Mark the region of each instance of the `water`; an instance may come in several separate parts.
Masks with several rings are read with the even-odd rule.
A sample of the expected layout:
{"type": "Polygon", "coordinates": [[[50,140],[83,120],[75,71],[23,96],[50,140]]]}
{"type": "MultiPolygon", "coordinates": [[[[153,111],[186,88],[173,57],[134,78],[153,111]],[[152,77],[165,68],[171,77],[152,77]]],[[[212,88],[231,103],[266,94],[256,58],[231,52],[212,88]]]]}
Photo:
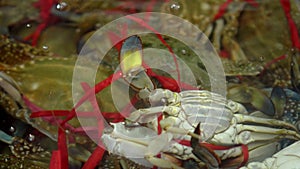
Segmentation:
{"type": "MultiPolygon", "coordinates": [[[[91,156],[96,147],[101,134],[101,125],[98,114],[93,114],[98,108],[106,119],[107,123],[124,121],[124,117],[120,115],[129,114],[135,109],[147,108],[151,106],[168,105],[167,101],[150,105],[148,99],[134,98],[140,89],[134,88],[134,83],[142,83],[137,80],[141,74],[136,73],[129,83],[119,79],[113,83],[113,89],[109,85],[109,80],[104,81],[114,73],[120,71],[119,50],[122,45],[121,41],[140,26],[149,30],[147,34],[139,34],[144,51],[156,50],[151,57],[151,63],[168,69],[149,69],[144,65],[135,65],[130,62],[124,64],[133,70],[145,71],[156,88],[166,88],[174,91],[195,89],[212,91],[213,82],[218,80],[207,72],[222,67],[225,72],[220,72],[227,81],[223,84],[217,84],[227,89],[228,97],[246,107],[246,111],[254,116],[282,119],[299,128],[299,102],[300,62],[299,55],[300,9],[298,0],[282,1],[275,2],[271,0],[236,2],[227,3],[223,1],[183,0],[149,1],[145,2],[138,0],[124,1],[118,0],[108,1],[80,0],[74,1],[67,0],[55,2],[39,0],[42,5],[34,4],[37,0],[24,1],[20,0],[0,2],[0,31],[1,35],[0,48],[0,77],[0,108],[2,113],[1,128],[2,135],[0,162],[2,168],[15,168],[37,166],[47,168],[54,163],[56,150],[66,153],[62,145],[67,143],[69,161],[64,155],[60,159],[67,168],[81,168],[91,156]],[[174,15],[186,20],[181,23],[169,16],[155,19],[151,13],[146,14],[143,20],[132,19],[126,23],[112,27],[110,31],[120,28],[120,32],[111,32],[104,36],[92,36],[100,29],[114,22],[120,17],[141,12],[155,12],[174,15]],[[81,120],[74,118],[65,124],[61,123],[77,103],[74,98],[80,98],[89,91],[94,93],[93,85],[103,81],[96,89],[107,86],[93,98],[90,94],[76,111],[87,121],[83,124],[81,120]],[[175,33],[187,39],[178,39],[174,36],[159,35],[146,23],[156,23],[164,30],[175,33]],[[212,63],[207,65],[201,58],[214,55],[223,64],[212,63]],[[96,54],[105,49],[113,42],[121,42],[107,52],[104,57],[96,54]],[[77,64],[80,53],[91,60],[86,60],[86,67],[77,64]],[[200,52],[202,56],[197,56],[194,46],[199,46],[212,50],[200,52]],[[86,76],[78,78],[74,75],[75,65],[86,76]],[[270,106],[275,114],[271,117],[262,113],[270,106]],[[198,37],[196,44],[186,44],[192,37],[198,37]],[[285,90],[281,93],[276,90],[272,91],[276,86],[285,90]],[[116,95],[119,103],[114,103],[112,93],[116,95]],[[83,46],[92,39],[96,42],[88,46],[83,46]],[[176,64],[172,51],[181,64],[176,64]],[[88,70],[97,64],[97,71],[88,70]],[[187,22],[193,23],[193,27],[187,27],[187,22]],[[171,59],[163,58],[168,52],[171,59]],[[73,84],[79,79],[84,79],[77,84],[73,84]],[[197,34],[196,28],[204,33],[197,34]],[[210,41],[203,40],[206,35],[210,41]],[[65,142],[63,133],[69,142],[65,142]],[[292,9],[283,8],[290,5],[292,9]],[[127,25],[135,25],[134,29],[127,25]],[[163,55],[158,53],[164,49],[163,55]],[[97,63],[100,57],[102,63],[97,63]],[[61,128],[64,132],[57,132],[61,128]]],[[[134,163],[149,163],[142,157],[129,160],[125,158],[105,153],[100,168],[122,168],[126,165],[144,168],[134,163]]],[[[156,119],[160,112],[154,112],[149,117],[154,121],[147,126],[160,134],[156,119]]],[[[137,150],[147,152],[147,146],[135,139],[132,144],[137,144],[137,150]]],[[[140,124],[127,122],[128,131],[140,124]]],[[[183,161],[182,166],[198,165],[190,161],[183,161]]],[[[134,58],[140,57],[137,53],[127,53],[134,58]]],[[[195,95],[195,104],[203,104],[195,95]]],[[[280,142],[285,146],[293,141],[280,142]]],[[[211,107],[213,111],[219,111],[219,107],[211,107]]],[[[145,81],[145,86],[151,81],[145,81]]],[[[234,167],[240,165],[231,163],[234,167]]],[[[185,123],[180,127],[189,125],[185,123]]]]}

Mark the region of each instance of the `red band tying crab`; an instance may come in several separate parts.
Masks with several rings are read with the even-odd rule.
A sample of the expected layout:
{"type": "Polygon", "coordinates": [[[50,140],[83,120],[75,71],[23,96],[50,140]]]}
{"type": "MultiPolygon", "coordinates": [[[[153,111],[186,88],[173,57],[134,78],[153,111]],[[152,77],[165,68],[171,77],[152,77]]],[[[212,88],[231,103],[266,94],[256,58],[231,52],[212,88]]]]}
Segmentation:
{"type": "Polygon", "coordinates": [[[297,28],[295,22],[294,22],[292,17],[290,13],[291,9],[290,1],[288,0],[280,0],[280,2],[285,13],[286,19],[287,19],[290,31],[291,40],[293,44],[293,47],[300,49],[300,42],[297,28]]]}
{"type": "Polygon", "coordinates": [[[36,46],[38,39],[39,38],[41,33],[45,28],[51,24],[55,23],[57,20],[57,18],[51,15],[51,9],[56,2],[57,4],[57,1],[55,0],[40,0],[34,4],[34,6],[40,9],[40,16],[41,22],[33,33],[24,38],[25,41],[31,40],[31,44],[34,46],[36,46]]]}

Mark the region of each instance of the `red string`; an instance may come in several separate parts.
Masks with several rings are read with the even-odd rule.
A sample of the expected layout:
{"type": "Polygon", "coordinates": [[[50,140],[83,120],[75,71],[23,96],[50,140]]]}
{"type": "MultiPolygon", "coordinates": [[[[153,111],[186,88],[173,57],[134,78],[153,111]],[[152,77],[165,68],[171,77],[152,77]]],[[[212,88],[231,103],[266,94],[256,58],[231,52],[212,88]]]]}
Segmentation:
{"type": "Polygon", "coordinates": [[[230,58],[230,53],[229,55],[228,51],[224,50],[221,50],[219,53],[220,57],[225,58],[230,58]]]}
{"type": "Polygon", "coordinates": [[[61,158],[61,151],[59,150],[55,150],[51,152],[53,153],[52,154],[49,167],[51,169],[61,169],[61,160],[60,162],[61,158]]]}
{"type": "MultiPolygon", "coordinates": [[[[284,11],[286,18],[287,19],[290,31],[290,35],[293,47],[299,49],[300,49],[300,45],[298,31],[295,23],[292,18],[290,14],[290,1],[288,0],[280,0],[281,5],[284,11]]],[[[287,55],[283,55],[274,59],[269,62],[264,66],[264,70],[262,71],[260,75],[262,76],[267,68],[271,65],[281,60],[283,60],[287,58],[287,55]]]]}
{"type": "MultiPolygon", "coordinates": [[[[219,8],[218,13],[215,15],[213,20],[215,21],[216,20],[222,18],[225,13],[229,4],[234,1],[232,0],[228,0],[222,4],[219,8]]],[[[245,0],[245,2],[246,2],[252,6],[254,7],[258,7],[260,5],[254,0],[245,0]]]]}
{"type": "Polygon", "coordinates": [[[40,16],[41,22],[33,33],[24,38],[24,40],[32,40],[32,46],[36,46],[38,39],[41,33],[47,26],[56,22],[57,20],[57,18],[51,15],[51,9],[54,4],[57,3],[57,0],[39,0],[38,2],[34,3],[34,5],[35,7],[40,9],[40,16]]]}
{"type": "MultiPolygon", "coordinates": [[[[60,153],[60,160],[58,160],[56,161],[61,162],[59,166],[60,166],[61,169],[68,169],[68,153],[67,142],[65,133],[64,128],[62,128],[63,126],[58,128],[58,150],[60,153]]],[[[55,168],[50,168],[53,169],[57,169],[55,168]]]]}
{"type": "Polygon", "coordinates": [[[157,127],[158,132],[157,132],[159,136],[162,132],[162,129],[160,125],[160,121],[162,120],[163,116],[161,113],[157,118],[158,128],[157,127]]]}
{"type": "Polygon", "coordinates": [[[92,95],[96,93],[98,93],[115,81],[122,77],[122,75],[121,71],[119,71],[114,74],[113,74],[104,80],[98,83],[92,88],[84,94],[84,95],[78,102],[74,107],[73,109],[75,110],[76,109],[83,103],[92,95]]]}
{"type": "Polygon", "coordinates": [[[186,90],[196,90],[199,88],[190,85],[183,82],[180,82],[180,86],[181,85],[179,88],[179,84],[177,84],[177,81],[172,78],[167,77],[159,75],[152,71],[152,69],[145,63],[143,63],[143,67],[148,71],[146,72],[148,76],[156,78],[162,86],[163,88],[168,89],[175,92],[180,92],[181,89],[180,88],[182,88],[186,90]]]}
{"type": "MultiPolygon", "coordinates": [[[[95,94],[90,97],[89,96],[89,101],[91,104],[93,109],[94,115],[97,120],[98,126],[98,131],[97,131],[98,133],[99,139],[101,135],[104,128],[104,124],[103,120],[105,120],[99,116],[101,116],[101,112],[96,99],[95,94]]],[[[85,82],[82,82],[81,85],[85,92],[89,91],[91,89],[89,85],[85,82]]]]}
{"type": "MultiPolygon", "coordinates": [[[[53,152],[51,164],[51,168],[58,168],[57,166],[61,166],[59,168],[66,169],[68,168],[68,154],[65,131],[65,124],[70,120],[75,117],[75,109],[77,108],[94,94],[99,92],[109,85],[114,81],[121,77],[121,72],[117,72],[117,74],[112,75],[106,79],[101,82],[97,84],[92,88],[88,89],[85,94],[74,107],[71,111],[58,110],[50,111],[43,111],[37,112],[32,114],[32,117],[51,116],[63,116],[67,114],[66,119],[61,122],[61,127],[59,127],[58,136],[58,150],[53,152]]],[[[47,10],[41,10],[41,18],[44,19],[44,22],[38,26],[37,30],[33,34],[28,36],[27,39],[32,39],[33,46],[35,45],[40,34],[43,29],[47,26],[50,13],[44,12],[47,10]]],[[[96,149],[91,156],[85,166],[87,168],[92,168],[92,166],[96,166],[99,160],[101,160],[104,152],[103,150],[98,150],[96,149]],[[97,153],[101,155],[97,156],[97,153]],[[97,159],[96,159],[95,155],[96,153],[97,159]]],[[[150,30],[154,31],[162,42],[169,50],[173,55],[177,70],[178,70],[178,64],[174,54],[171,48],[164,40],[160,34],[158,34],[153,28],[150,30]]],[[[100,119],[98,128],[101,132],[103,128],[103,122],[100,119]]],[[[135,20],[136,18],[130,18],[132,19],[141,23],[148,28],[152,28],[140,20],[135,20]]],[[[180,75],[178,71],[178,78],[180,84],[180,75]]],[[[171,84],[172,83],[176,84],[172,80],[171,84]]],[[[49,3],[54,1],[50,0],[49,3]]]]}
{"type": "Polygon", "coordinates": [[[216,20],[222,17],[223,17],[224,13],[225,13],[228,6],[232,1],[233,0],[228,0],[220,6],[217,14],[215,15],[213,20],[216,20]]]}
{"type": "Polygon", "coordinates": [[[266,70],[267,69],[273,64],[281,60],[283,60],[287,58],[287,55],[284,55],[280,56],[272,60],[265,65],[263,70],[260,74],[261,77],[265,72],[266,70]]]}
{"type": "Polygon", "coordinates": [[[51,116],[56,116],[56,117],[60,116],[64,116],[69,115],[67,114],[71,111],[65,110],[40,110],[42,111],[33,112],[31,113],[30,118],[44,117],[51,116]]]}
{"type": "Polygon", "coordinates": [[[177,73],[177,77],[179,84],[179,86],[181,86],[180,83],[181,82],[180,79],[180,75],[178,63],[175,55],[172,49],[168,44],[163,38],[161,34],[154,29],[154,28],[149,25],[143,20],[139,18],[137,18],[133,16],[129,15],[130,16],[126,16],[127,18],[132,20],[133,21],[150,30],[156,34],[156,35],[160,40],[163,44],[164,45],[168,48],[169,51],[172,55],[176,68],[177,73]]]}
{"type": "Polygon", "coordinates": [[[149,13],[146,13],[145,20],[145,22],[148,22],[151,14],[150,12],[154,11],[153,10],[153,8],[157,0],[151,0],[150,4],[147,6],[146,11],[147,12],[149,13]]]}
{"type": "Polygon", "coordinates": [[[115,48],[120,52],[122,46],[122,42],[124,42],[120,39],[122,38],[120,37],[113,32],[108,32],[108,36],[112,44],[118,43],[113,47],[115,48]]]}
{"type": "MultiPolygon", "coordinates": [[[[91,99],[92,94],[98,93],[99,92],[112,83],[112,81],[117,79],[122,76],[117,76],[117,78],[113,78],[114,75],[112,75],[103,81],[95,85],[95,87],[91,88],[88,89],[85,94],[82,98],[72,110],[67,114],[67,118],[63,121],[61,123],[61,127],[59,127],[58,132],[58,148],[57,152],[54,152],[53,155],[54,155],[51,159],[51,164],[52,164],[50,169],[56,169],[58,165],[62,169],[67,169],[68,167],[68,154],[65,131],[65,124],[75,116],[75,111],[76,107],[79,107],[82,103],[88,99],[91,99]]],[[[33,113],[32,117],[51,116],[58,116],[63,115],[68,111],[60,110],[56,110],[52,111],[42,111],[34,113],[33,113]]],[[[98,129],[98,133],[103,130],[103,122],[100,120],[98,120],[99,124],[98,129]]],[[[32,106],[36,109],[37,107],[32,106]]],[[[85,85],[82,86],[86,87],[85,85]]],[[[30,100],[25,100],[28,101],[30,100]]]]}
{"type": "Polygon", "coordinates": [[[95,168],[102,159],[105,151],[104,149],[98,146],[97,146],[95,150],[94,150],[92,154],[84,165],[82,169],[91,169],[95,168]]]}
{"type": "Polygon", "coordinates": [[[286,18],[287,19],[290,31],[291,40],[293,45],[293,47],[300,49],[300,44],[298,32],[296,25],[291,16],[290,11],[291,10],[290,7],[290,1],[288,0],[280,0],[281,5],[284,11],[286,18]]]}
{"type": "Polygon", "coordinates": [[[129,101],[131,102],[127,104],[121,112],[122,115],[126,117],[130,117],[129,116],[131,112],[132,107],[133,109],[132,104],[133,106],[136,102],[137,104],[138,98],[136,96],[134,97],[129,101]]]}
{"type": "Polygon", "coordinates": [[[249,153],[248,146],[246,145],[241,145],[243,156],[244,157],[243,161],[239,167],[241,167],[245,165],[248,161],[249,157],[249,153]]]}
{"type": "Polygon", "coordinates": [[[33,112],[40,111],[42,111],[42,109],[31,102],[26,96],[22,96],[22,98],[27,107],[33,112]]]}

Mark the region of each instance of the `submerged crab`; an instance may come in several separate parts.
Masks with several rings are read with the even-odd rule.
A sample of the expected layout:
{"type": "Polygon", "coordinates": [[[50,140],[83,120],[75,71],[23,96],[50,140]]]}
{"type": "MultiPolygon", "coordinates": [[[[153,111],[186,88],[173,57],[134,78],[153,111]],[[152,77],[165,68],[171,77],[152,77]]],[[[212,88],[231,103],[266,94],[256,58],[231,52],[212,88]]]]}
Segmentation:
{"type": "MultiPolygon", "coordinates": [[[[188,2],[183,0],[181,0],[176,3],[172,2],[164,4],[162,11],[166,12],[171,13],[188,20],[199,27],[209,38],[214,46],[216,50],[221,56],[222,61],[225,71],[226,75],[230,76],[241,75],[251,75],[251,76],[259,74],[263,68],[261,63],[259,60],[249,59],[253,57],[245,54],[243,50],[240,46],[237,40],[239,25],[239,20],[245,7],[254,8],[258,5],[255,3],[249,3],[245,1],[226,2],[226,7],[221,5],[225,2],[221,1],[216,1],[212,2],[206,1],[197,1],[197,5],[188,2]],[[175,9],[176,4],[180,7],[177,9],[175,9]],[[174,7],[172,9],[172,3],[174,7]]],[[[175,27],[177,28],[179,33],[181,33],[182,25],[173,23],[172,20],[166,20],[166,26],[175,27]]]]}
{"type": "MultiPolygon", "coordinates": [[[[249,161],[255,161],[261,158],[265,158],[277,152],[280,148],[280,141],[283,139],[299,140],[300,136],[295,126],[286,122],[274,119],[251,116],[244,106],[236,102],[229,100],[218,94],[203,90],[188,90],[179,92],[173,92],[167,89],[153,89],[150,81],[143,76],[139,76],[144,72],[137,73],[141,65],[133,65],[126,60],[130,57],[134,57],[134,59],[141,59],[141,54],[138,47],[131,49],[121,48],[121,58],[126,58],[123,66],[122,70],[127,76],[125,78],[131,85],[141,90],[139,94],[145,99],[149,101],[152,107],[148,108],[139,109],[131,113],[126,119],[131,121],[133,126],[127,128],[125,124],[121,123],[113,124],[114,130],[103,133],[102,140],[110,152],[130,158],[147,166],[151,166],[145,159],[151,163],[160,167],[169,168],[174,168],[179,167],[171,161],[172,157],[182,160],[187,160],[191,159],[200,163],[204,159],[208,166],[214,167],[225,166],[227,167],[238,166],[242,163],[246,163],[244,157],[246,153],[244,149],[246,146],[249,153],[249,161]],[[228,146],[230,148],[214,151],[204,146],[198,150],[206,152],[201,160],[196,157],[192,152],[192,148],[186,145],[179,144],[183,140],[189,140],[193,137],[201,140],[200,144],[204,141],[214,145],[228,146]],[[192,132],[199,123],[201,132],[196,134],[192,132]],[[160,135],[157,134],[157,128],[162,128],[164,132],[160,135]],[[164,159],[154,157],[160,153],[163,153],[164,159]],[[158,124],[157,119],[162,113],[162,119],[158,124]],[[129,57],[128,53],[135,53],[129,57]],[[131,76],[126,74],[130,71],[131,76]],[[140,79],[132,77],[141,77],[140,79]]],[[[138,40],[132,42],[139,43],[139,38],[132,37],[124,42],[138,40]]],[[[268,103],[262,102],[263,105],[268,103]]]]}
{"type": "Polygon", "coordinates": [[[298,165],[300,161],[299,154],[300,141],[297,141],[297,142],[282,150],[272,156],[273,157],[268,158],[261,162],[252,162],[247,165],[248,166],[242,167],[240,168],[243,169],[274,169],[272,168],[280,169],[293,168],[298,165]]]}
{"type": "MultiPolygon", "coordinates": [[[[234,161],[225,164],[234,166],[240,165],[243,154],[242,145],[247,145],[249,153],[249,161],[255,161],[264,157],[268,157],[279,150],[279,141],[285,138],[295,140],[299,140],[300,136],[297,132],[296,127],[283,121],[246,115],[247,111],[243,106],[235,102],[226,100],[220,96],[206,91],[185,91],[180,93],[176,93],[163,89],[155,89],[149,96],[150,100],[160,103],[160,106],[144,109],[140,109],[132,113],[127,119],[140,124],[144,124],[151,128],[147,129],[138,126],[137,129],[127,129],[133,134],[138,135],[142,133],[145,135],[145,140],[137,139],[132,135],[125,133],[126,129],[122,127],[122,124],[115,125],[115,130],[111,133],[103,135],[104,142],[107,146],[108,150],[114,153],[134,158],[133,155],[128,152],[127,148],[136,147],[136,150],[142,147],[140,151],[151,162],[160,167],[166,167],[164,163],[155,161],[161,161],[153,157],[159,152],[174,155],[180,159],[185,160],[191,158],[195,159],[190,149],[177,143],[176,140],[189,140],[190,136],[195,137],[215,145],[232,146],[231,149],[222,151],[218,150],[215,152],[221,160],[230,159],[234,161]],[[156,117],[160,112],[164,113],[164,117],[159,124],[166,133],[158,136],[153,128],[157,128],[155,125],[156,117]],[[206,119],[213,122],[207,125],[217,125],[217,130],[213,133],[211,138],[206,136],[208,135],[205,127],[206,119]],[[212,102],[224,106],[223,115],[217,118],[211,114],[222,111],[222,109],[211,107],[212,102]],[[201,136],[193,135],[194,127],[201,122],[201,136]],[[142,128],[140,132],[138,128],[142,128]]],[[[220,163],[216,162],[210,166],[218,167],[220,163]]],[[[168,162],[168,167],[173,167],[174,163],[168,162]]]]}

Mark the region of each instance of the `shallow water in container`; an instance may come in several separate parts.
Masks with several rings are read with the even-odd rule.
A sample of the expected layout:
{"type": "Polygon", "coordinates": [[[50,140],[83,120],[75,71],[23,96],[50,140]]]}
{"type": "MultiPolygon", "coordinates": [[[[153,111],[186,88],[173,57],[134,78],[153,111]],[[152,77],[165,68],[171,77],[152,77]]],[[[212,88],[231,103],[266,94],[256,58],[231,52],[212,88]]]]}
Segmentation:
{"type": "MultiPolygon", "coordinates": [[[[0,6],[0,108],[2,115],[0,137],[0,168],[121,168],[172,168],[176,167],[189,168],[237,168],[244,165],[251,169],[253,162],[260,162],[268,158],[273,158],[278,151],[276,168],[300,165],[300,153],[290,152],[294,157],[284,155],[282,149],[297,145],[300,135],[300,13],[300,2],[296,0],[219,0],[215,1],[201,0],[127,0],[1,0],[0,6]],[[237,147],[237,152],[228,152],[237,147]],[[255,120],[245,120],[246,116],[255,120]],[[194,133],[192,138],[186,133],[194,133]],[[199,123],[200,131],[195,129],[199,123]],[[167,91],[174,92],[167,96],[167,91]],[[238,122],[241,113],[243,118],[238,122]]],[[[264,168],[271,167],[266,162],[264,168]]]]}

